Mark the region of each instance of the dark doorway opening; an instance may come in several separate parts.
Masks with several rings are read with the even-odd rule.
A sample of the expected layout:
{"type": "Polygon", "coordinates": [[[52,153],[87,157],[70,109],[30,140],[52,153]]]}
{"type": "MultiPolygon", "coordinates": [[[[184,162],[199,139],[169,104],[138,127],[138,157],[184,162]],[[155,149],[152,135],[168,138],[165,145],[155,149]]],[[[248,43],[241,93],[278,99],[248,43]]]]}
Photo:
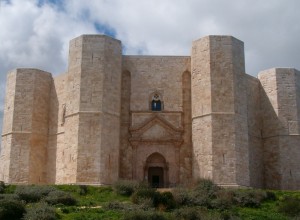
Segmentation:
{"type": "Polygon", "coordinates": [[[164,172],[162,167],[149,167],[148,174],[148,180],[151,187],[156,188],[160,188],[164,187],[164,172]]]}

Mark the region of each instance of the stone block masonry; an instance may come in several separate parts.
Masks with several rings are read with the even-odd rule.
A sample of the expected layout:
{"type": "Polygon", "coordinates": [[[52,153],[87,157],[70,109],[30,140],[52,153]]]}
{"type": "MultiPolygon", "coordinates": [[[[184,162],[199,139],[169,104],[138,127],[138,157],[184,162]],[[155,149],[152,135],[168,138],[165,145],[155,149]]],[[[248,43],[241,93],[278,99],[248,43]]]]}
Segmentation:
{"type": "Polygon", "coordinates": [[[257,78],[247,75],[245,71],[244,46],[243,42],[231,36],[208,36],[192,42],[191,56],[134,56],[122,55],[122,45],[120,41],[104,35],[82,35],[70,41],[69,64],[67,71],[59,76],[54,77],[49,73],[35,69],[18,69],[8,72],[2,136],[2,148],[0,154],[0,180],[15,184],[79,184],[108,185],[120,179],[130,179],[149,182],[153,187],[170,187],[195,181],[199,178],[209,178],[221,186],[248,187],[278,189],[300,189],[300,84],[300,71],[289,68],[279,68],[262,71],[257,78]]]}

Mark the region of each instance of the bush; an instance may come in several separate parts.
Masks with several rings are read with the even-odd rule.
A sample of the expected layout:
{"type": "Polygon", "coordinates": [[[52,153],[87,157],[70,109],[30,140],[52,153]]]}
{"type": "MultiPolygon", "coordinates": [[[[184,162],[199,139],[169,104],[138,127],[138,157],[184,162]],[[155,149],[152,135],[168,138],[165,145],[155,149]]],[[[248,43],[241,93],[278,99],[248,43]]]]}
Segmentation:
{"type": "Polygon", "coordinates": [[[46,203],[37,203],[33,206],[29,208],[28,208],[27,212],[24,217],[23,219],[26,220],[54,220],[58,219],[57,215],[54,208],[50,206],[46,203]]]}
{"type": "Polygon", "coordinates": [[[174,213],[175,218],[173,219],[180,220],[196,220],[207,219],[207,211],[204,210],[199,208],[200,207],[186,207],[178,209],[177,209],[174,213]]]}
{"type": "Polygon", "coordinates": [[[151,188],[147,187],[149,188],[138,188],[133,194],[131,198],[133,203],[138,204],[139,204],[148,199],[151,199],[152,201],[153,206],[154,204],[154,200],[158,195],[159,194],[156,190],[156,189],[151,188]]]}
{"type": "Polygon", "coordinates": [[[29,203],[30,202],[37,202],[41,200],[42,198],[46,196],[51,192],[57,190],[53,187],[49,186],[37,186],[34,185],[30,186],[17,186],[15,192],[20,198],[21,199],[29,203]]]}
{"type": "Polygon", "coordinates": [[[276,194],[274,192],[270,191],[266,191],[266,196],[265,200],[274,201],[276,201],[277,197],[276,199],[276,194]]]}
{"type": "Polygon", "coordinates": [[[300,215],[300,199],[295,197],[287,196],[288,197],[284,197],[283,199],[279,204],[278,211],[286,215],[291,216],[296,216],[300,215]]]}
{"type": "Polygon", "coordinates": [[[213,197],[216,193],[217,192],[221,189],[220,187],[213,183],[213,181],[208,179],[199,179],[196,183],[196,185],[195,190],[201,192],[205,192],[209,197],[213,197]]]}
{"type": "Polygon", "coordinates": [[[192,199],[190,195],[189,190],[188,190],[185,188],[175,188],[173,191],[173,193],[174,199],[177,204],[181,206],[185,206],[192,205],[192,199]]]}
{"type": "Polygon", "coordinates": [[[267,199],[267,194],[265,191],[259,190],[237,190],[233,193],[235,194],[234,199],[235,204],[236,204],[242,207],[251,207],[256,208],[254,207],[259,207],[262,201],[267,199]]]}
{"type": "Polygon", "coordinates": [[[173,194],[170,192],[161,192],[163,193],[159,193],[155,194],[153,202],[155,207],[160,207],[158,208],[162,211],[174,209],[176,207],[176,203],[174,199],[173,194]]]}
{"type": "Polygon", "coordinates": [[[215,199],[211,201],[211,204],[212,208],[218,209],[220,210],[224,210],[228,209],[233,205],[234,201],[234,195],[235,195],[233,191],[231,190],[226,190],[222,189],[224,190],[220,190],[216,193],[216,197],[215,199]]]}
{"type": "Polygon", "coordinates": [[[124,205],[124,204],[117,201],[114,201],[110,202],[104,207],[108,210],[124,210],[126,209],[126,205],[124,205]]]}
{"type": "Polygon", "coordinates": [[[79,195],[83,196],[87,195],[88,191],[88,186],[84,185],[80,185],[79,188],[79,195]]]}
{"type": "Polygon", "coordinates": [[[183,196],[180,200],[186,204],[183,205],[203,206],[203,207],[212,208],[212,200],[216,198],[216,194],[222,189],[210,180],[206,179],[201,179],[196,182],[196,183],[195,187],[191,190],[185,191],[186,192],[182,191],[184,193],[180,195],[183,196]]]}
{"type": "Polygon", "coordinates": [[[140,204],[124,203],[118,202],[116,201],[110,202],[103,207],[107,210],[111,210],[128,211],[154,211],[153,204],[152,200],[150,199],[144,199],[140,204]]]}
{"type": "Polygon", "coordinates": [[[23,203],[19,201],[13,200],[0,200],[0,219],[3,220],[20,220],[25,212],[25,207],[23,203]]]}
{"type": "Polygon", "coordinates": [[[3,181],[0,181],[0,194],[4,193],[5,189],[5,185],[3,181]]]}
{"type": "Polygon", "coordinates": [[[127,196],[131,196],[134,192],[139,186],[138,182],[129,180],[120,180],[115,183],[114,186],[113,186],[117,194],[127,196]]]}
{"type": "Polygon", "coordinates": [[[135,212],[130,212],[126,213],[123,219],[124,220],[167,220],[167,218],[163,215],[160,213],[155,212],[151,211],[137,211],[135,212]]]}
{"type": "Polygon", "coordinates": [[[15,194],[0,194],[0,200],[20,200],[19,196],[15,194]]]}
{"type": "Polygon", "coordinates": [[[77,202],[75,198],[70,194],[63,191],[56,190],[58,191],[52,191],[46,196],[44,200],[49,204],[54,205],[60,204],[68,206],[75,205],[76,205],[77,202]]]}
{"type": "Polygon", "coordinates": [[[15,192],[16,186],[17,185],[5,185],[4,193],[9,194],[13,194],[15,192]]]}

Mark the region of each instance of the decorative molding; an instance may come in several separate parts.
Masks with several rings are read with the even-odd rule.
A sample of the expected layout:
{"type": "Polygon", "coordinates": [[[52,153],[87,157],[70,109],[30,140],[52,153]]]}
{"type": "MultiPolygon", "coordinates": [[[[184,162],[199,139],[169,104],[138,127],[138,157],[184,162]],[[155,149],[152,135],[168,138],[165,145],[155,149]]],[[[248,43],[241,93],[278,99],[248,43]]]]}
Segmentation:
{"type": "Polygon", "coordinates": [[[159,116],[159,114],[154,114],[151,118],[147,120],[138,127],[130,127],[129,129],[131,136],[131,138],[129,138],[129,141],[134,148],[135,146],[135,148],[142,143],[144,145],[154,145],[152,144],[159,145],[173,145],[177,147],[182,145],[183,141],[183,131],[184,131],[182,127],[178,128],[175,127],[165,119],[159,116]],[[156,138],[158,139],[146,139],[142,137],[143,134],[157,124],[161,126],[163,128],[169,133],[171,137],[166,139],[156,138]]]}

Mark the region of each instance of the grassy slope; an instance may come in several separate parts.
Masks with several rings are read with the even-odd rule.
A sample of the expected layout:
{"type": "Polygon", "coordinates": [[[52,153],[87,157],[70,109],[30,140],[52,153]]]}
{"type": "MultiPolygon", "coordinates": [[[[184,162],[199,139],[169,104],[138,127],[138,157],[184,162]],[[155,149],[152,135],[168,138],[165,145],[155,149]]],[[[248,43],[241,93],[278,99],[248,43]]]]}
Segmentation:
{"type": "Polygon", "coordinates": [[[112,220],[121,218],[122,214],[121,212],[113,211],[108,211],[102,208],[106,203],[113,201],[125,202],[129,202],[130,198],[118,195],[114,193],[111,187],[96,187],[88,186],[88,191],[86,195],[80,195],[79,192],[80,191],[78,186],[61,185],[63,186],[55,186],[63,191],[70,192],[78,201],[77,207],[58,207],[58,212],[62,218],[62,219],[67,220],[86,220],[110,219],[112,220]]]}
{"type": "MultiPolygon", "coordinates": [[[[59,189],[70,192],[78,199],[80,208],[78,207],[62,208],[61,208],[59,212],[63,219],[84,219],[120,219],[123,214],[121,211],[107,211],[101,207],[109,202],[116,201],[130,203],[130,198],[122,196],[117,195],[110,187],[96,187],[88,186],[88,194],[84,196],[80,196],[78,192],[78,186],[57,186],[59,189]],[[62,210],[66,211],[71,213],[63,213],[62,210]],[[82,208],[83,205],[87,208],[82,208]]],[[[260,208],[235,208],[235,211],[240,215],[241,219],[258,220],[262,219],[271,220],[284,220],[291,219],[283,215],[278,212],[278,201],[282,199],[285,196],[291,196],[300,197],[300,192],[274,191],[277,197],[277,201],[269,201],[263,202],[260,208]]]]}
{"type": "MultiPolygon", "coordinates": [[[[88,186],[87,194],[83,195],[80,195],[80,187],[75,185],[63,185],[59,186],[54,186],[59,189],[70,193],[78,200],[78,204],[75,206],[56,206],[57,213],[59,214],[62,220],[95,220],[102,219],[100,220],[111,219],[109,220],[120,219],[125,213],[121,211],[112,210],[108,210],[103,207],[110,202],[118,201],[124,203],[131,203],[130,197],[121,196],[116,194],[111,187],[98,187],[88,186]]],[[[267,201],[263,202],[259,208],[249,208],[233,207],[232,210],[242,219],[255,220],[259,220],[263,219],[268,220],[286,220],[291,218],[283,215],[278,212],[278,205],[281,200],[286,196],[291,196],[295,197],[300,198],[300,191],[272,191],[276,194],[277,200],[275,201],[267,201]]],[[[8,186],[6,189],[6,193],[13,193],[15,186],[8,186]]],[[[171,213],[166,213],[167,217],[171,213]]],[[[217,212],[215,210],[211,212],[217,212]]]]}

